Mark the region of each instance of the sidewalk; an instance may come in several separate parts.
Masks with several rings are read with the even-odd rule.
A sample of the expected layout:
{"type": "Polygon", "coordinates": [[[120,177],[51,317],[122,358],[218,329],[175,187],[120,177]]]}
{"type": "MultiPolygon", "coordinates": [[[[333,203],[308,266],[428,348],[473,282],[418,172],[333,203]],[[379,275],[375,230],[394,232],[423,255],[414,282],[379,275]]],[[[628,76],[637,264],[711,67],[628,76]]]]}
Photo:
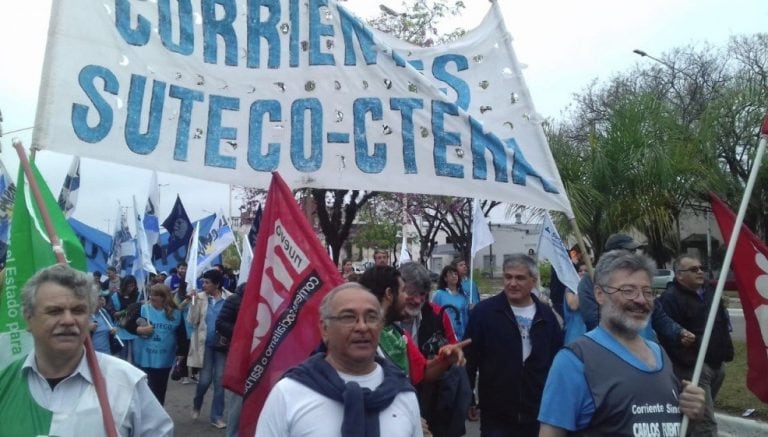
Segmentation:
{"type": "Polygon", "coordinates": [[[768,423],[758,421],[739,417],[716,413],[716,420],[718,424],[719,436],[750,437],[754,436],[757,437],[768,436],[768,423]]]}

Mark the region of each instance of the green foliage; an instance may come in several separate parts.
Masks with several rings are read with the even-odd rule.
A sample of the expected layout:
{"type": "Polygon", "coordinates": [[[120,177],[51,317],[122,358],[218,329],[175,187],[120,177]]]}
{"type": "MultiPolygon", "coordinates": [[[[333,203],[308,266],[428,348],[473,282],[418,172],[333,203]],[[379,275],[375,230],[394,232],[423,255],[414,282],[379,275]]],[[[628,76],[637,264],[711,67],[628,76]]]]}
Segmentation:
{"type": "Polygon", "coordinates": [[[544,261],[539,261],[538,265],[539,271],[540,281],[539,285],[542,287],[549,287],[551,280],[551,265],[549,261],[543,260],[544,261]]]}

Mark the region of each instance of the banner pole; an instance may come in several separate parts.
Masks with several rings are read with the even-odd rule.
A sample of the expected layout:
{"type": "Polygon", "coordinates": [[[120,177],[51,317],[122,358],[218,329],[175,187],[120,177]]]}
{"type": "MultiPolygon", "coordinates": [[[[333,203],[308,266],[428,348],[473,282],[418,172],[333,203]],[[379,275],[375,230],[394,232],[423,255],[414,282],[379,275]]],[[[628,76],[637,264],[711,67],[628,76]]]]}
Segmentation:
{"type": "MultiPolygon", "coordinates": [[[[721,272],[727,272],[730,267],[751,195],[758,175],[768,139],[768,113],[764,118],[760,131],[760,139],[753,163],[737,215],[735,220],[718,280],[711,305],[693,373],[691,384],[698,385],[716,316],[722,296],[727,275],[721,272]]],[[[689,420],[687,416],[683,416],[681,426],[680,435],[685,435],[688,427],[689,420]]]]}
{"type": "MultiPolygon", "coordinates": [[[[59,264],[68,264],[64,252],[62,245],[57,235],[41,193],[40,189],[34,176],[22,143],[18,138],[13,138],[13,146],[16,150],[27,181],[28,186],[32,193],[37,207],[43,220],[54,254],[59,264]]],[[[102,411],[102,417],[106,433],[110,437],[116,437],[116,427],[107,395],[105,382],[99,367],[90,336],[86,336],[84,344],[87,362],[94,378],[94,384],[102,411]]]]}
{"type": "MultiPolygon", "coordinates": [[[[582,260],[586,265],[588,269],[590,276],[594,277],[594,270],[590,256],[586,249],[586,247],[583,236],[580,230],[576,221],[575,217],[570,219],[568,219],[576,235],[578,245],[583,255],[582,260]]],[[[575,292],[577,290],[572,290],[575,292]]]]}

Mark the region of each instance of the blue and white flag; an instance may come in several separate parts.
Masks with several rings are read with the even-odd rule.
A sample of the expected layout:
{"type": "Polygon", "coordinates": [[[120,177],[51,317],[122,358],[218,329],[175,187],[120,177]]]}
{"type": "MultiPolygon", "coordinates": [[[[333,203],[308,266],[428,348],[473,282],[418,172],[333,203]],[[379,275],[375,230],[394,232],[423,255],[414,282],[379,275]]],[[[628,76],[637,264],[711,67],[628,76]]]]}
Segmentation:
{"type": "Polygon", "coordinates": [[[177,199],[171,212],[162,225],[169,233],[167,252],[173,252],[180,247],[188,245],[193,232],[193,226],[187,214],[179,196],[177,194],[177,199]]]}
{"type": "Polygon", "coordinates": [[[207,235],[199,237],[197,264],[198,271],[204,271],[211,266],[214,260],[228,247],[235,242],[234,234],[223,215],[217,214],[213,225],[207,235]]]}
{"type": "MultiPolygon", "coordinates": [[[[197,266],[198,251],[192,250],[188,251],[187,263],[188,267],[185,276],[185,281],[188,285],[188,289],[187,292],[197,288],[198,269],[197,266]]],[[[198,247],[199,239],[200,222],[198,221],[194,226],[191,239],[189,246],[191,248],[198,247]]],[[[195,299],[193,294],[193,304],[195,299]]]]}
{"type": "Polygon", "coordinates": [[[15,185],[1,161],[0,162],[0,266],[4,266],[6,260],[10,227],[15,197],[15,185]]]}
{"type": "Polygon", "coordinates": [[[160,232],[159,217],[159,213],[158,209],[159,205],[159,187],[157,179],[157,172],[153,170],[152,174],[147,202],[145,209],[145,214],[143,218],[143,228],[146,236],[147,244],[150,250],[158,242],[160,232]]]}
{"type": "Polygon", "coordinates": [[[473,259],[480,250],[494,243],[495,240],[490,230],[484,214],[480,205],[478,199],[474,199],[473,204],[472,240],[471,245],[471,255],[473,259]]]}
{"type": "Polygon", "coordinates": [[[151,256],[151,252],[149,248],[139,212],[136,202],[135,195],[133,201],[134,214],[136,230],[136,236],[135,240],[136,248],[136,256],[133,267],[134,273],[140,270],[143,272],[147,272],[156,274],[157,272],[152,262],[151,256]]]}
{"type": "Polygon", "coordinates": [[[540,235],[537,252],[540,259],[546,258],[550,262],[556,273],[559,280],[568,288],[576,293],[580,278],[569,256],[569,254],[549,216],[548,212],[545,216],[541,234],[540,235]]]}
{"type": "Polygon", "coordinates": [[[66,176],[60,193],[58,199],[58,203],[67,219],[71,217],[75,210],[79,191],[80,181],[80,158],[76,155],[72,161],[70,168],[66,176]]]}
{"type": "Polygon", "coordinates": [[[131,257],[135,255],[135,248],[128,224],[126,216],[121,205],[118,205],[117,214],[113,236],[112,250],[109,264],[116,267],[121,274],[126,268],[130,270],[130,265],[123,265],[123,259],[127,257],[131,257]]]}
{"type": "Polygon", "coordinates": [[[239,268],[238,279],[237,285],[239,286],[247,281],[250,273],[250,269],[252,264],[253,258],[253,254],[252,247],[249,243],[247,238],[243,238],[241,244],[242,242],[241,260],[239,268]]]}

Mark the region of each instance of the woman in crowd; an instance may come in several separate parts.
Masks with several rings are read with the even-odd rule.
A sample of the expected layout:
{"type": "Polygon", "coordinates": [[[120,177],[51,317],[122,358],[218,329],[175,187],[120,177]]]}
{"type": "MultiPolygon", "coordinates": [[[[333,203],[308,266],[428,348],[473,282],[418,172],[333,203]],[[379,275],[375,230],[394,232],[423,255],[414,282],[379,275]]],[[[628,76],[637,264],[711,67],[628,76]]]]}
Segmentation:
{"type": "MultiPolygon", "coordinates": [[[[566,288],[563,305],[564,325],[565,335],[564,344],[568,344],[586,332],[586,326],[579,310],[579,296],[572,290],[566,288]]],[[[577,269],[580,278],[587,274],[587,266],[584,264],[578,264],[577,269]]]]}
{"type": "Polygon", "coordinates": [[[350,276],[350,275],[354,275],[354,271],[353,264],[351,259],[344,259],[342,264],[342,268],[340,273],[345,281],[351,281],[350,276]]]}
{"type": "Polygon", "coordinates": [[[118,329],[117,337],[120,338],[124,345],[117,356],[133,364],[132,345],[135,335],[126,330],[125,326],[129,321],[133,319],[133,311],[138,310],[137,306],[141,299],[141,295],[138,289],[136,278],[130,274],[122,278],[118,293],[113,293],[108,304],[112,319],[116,321],[118,329]]]}
{"type": "Polygon", "coordinates": [[[129,329],[137,335],[133,345],[134,361],[138,367],[146,373],[149,387],[162,406],[164,403],[170,371],[178,355],[186,355],[187,351],[181,349],[186,343],[186,331],[181,312],[177,307],[172,297],[168,286],[162,283],[151,286],[149,294],[149,303],[142,305],[139,314],[133,323],[129,324],[129,329]]]}
{"type": "Polygon", "coordinates": [[[456,267],[451,265],[444,267],[438,280],[438,290],[433,294],[432,302],[442,307],[451,306],[445,310],[450,315],[456,336],[459,340],[463,339],[468,319],[469,303],[461,288],[459,281],[459,275],[456,267]]]}

